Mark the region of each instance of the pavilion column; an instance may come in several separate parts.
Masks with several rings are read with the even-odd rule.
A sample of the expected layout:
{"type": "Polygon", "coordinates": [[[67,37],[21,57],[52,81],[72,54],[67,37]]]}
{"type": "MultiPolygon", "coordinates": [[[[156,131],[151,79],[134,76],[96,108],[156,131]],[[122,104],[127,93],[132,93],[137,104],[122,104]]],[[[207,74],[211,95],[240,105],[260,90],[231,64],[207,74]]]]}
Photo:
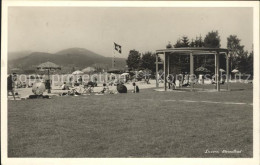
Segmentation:
{"type": "Polygon", "coordinates": [[[194,53],[190,52],[190,77],[191,87],[191,91],[193,91],[194,87],[194,61],[193,54],[194,53]]]}
{"type": "Polygon", "coordinates": [[[229,54],[228,53],[224,53],[226,54],[226,80],[227,86],[227,90],[229,90],[229,54]]]}
{"type": "Polygon", "coordinates": [[[220,80],[219,71],[219,53],[217,53],[216,58],[216,65],[217,63],[216,69],[217,67],[216,72],[216,80],[217,82],[216,81],[217,85],[217,91],[220,91],[220,83],[219,78],[220,80]]]}
{"type": "Polygon", "coordinates": [[[167,58],[167,77],[169,75],[170,71],[170,55],[168,53],[167,58]]]}
{"type": "Polygon", "coordinates": [[[158,80],[158,54],[156,54],[156,87],[158,88],[159,87],[158,80]]]}
{"type": "Polygon", "coordinates": [[[48,89],[48,93],[51,93],[51,88],[50,90],[51,86],[50,74],[50,70],[48,68],[48,78],[49,84],[47,85],[49,85],[48,89]]]}
{"type": "Polygon", "coordinates": [[[167,61],[166,54],[164,51],[164,89],[166,92],[167,88],[167,84],[166,80],[167,82],[166,75],[167,77],[166,70],[166,66],[167,62],[166,59],[167,61]]]}
{"type": "MultiPolygon", "coordinates": [[[[215,75],[214,80],[215,78],[215,84],[217,81],[217,53],[215,51],[214,55],[215,59],[215,72],[214,77],[215,75]]],[[[215,89],[217,89],[217,85],[215,87],[215,89]]]]}

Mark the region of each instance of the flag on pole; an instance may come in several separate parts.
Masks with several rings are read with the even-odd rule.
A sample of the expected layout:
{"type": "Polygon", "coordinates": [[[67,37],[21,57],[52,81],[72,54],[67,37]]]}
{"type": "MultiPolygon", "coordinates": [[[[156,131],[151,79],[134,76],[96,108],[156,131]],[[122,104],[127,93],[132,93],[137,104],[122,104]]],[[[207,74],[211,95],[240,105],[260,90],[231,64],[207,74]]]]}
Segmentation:
{"type": "Polygon", "coordinates": [[[122,51],[121,46],[122,45],[116,44],[114,41],[114,49],[120,53],[120,55],[122,51]]]}

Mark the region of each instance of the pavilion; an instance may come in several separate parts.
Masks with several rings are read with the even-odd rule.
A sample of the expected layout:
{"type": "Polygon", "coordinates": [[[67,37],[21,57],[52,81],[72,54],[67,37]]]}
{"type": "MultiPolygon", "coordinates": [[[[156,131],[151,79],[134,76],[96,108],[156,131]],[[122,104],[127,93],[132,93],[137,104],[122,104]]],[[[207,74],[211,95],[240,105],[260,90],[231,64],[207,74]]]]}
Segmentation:
{"type": "Polygon", "coordinates": [[[195,82],[194,81],[194,56],[197,55],[214,55],[215,57],[215,73],[216,79],[215,77],[216,83],[216,90],[220,92],[220,85],[219,68],[219,56],[223,53],[226,57],[226,75],[227,79],[226,80],[227,86],[227,90],[229,90],[229,52],[228,50],[223,48],[219,48],[193,47],[184,47],[180,48],[172,48],[156,50],[156,87],[158,87],[159,86],[158,81],[158,55],[162,55],[164,56],[164,60],[163,64],[164,68],[164,89],[166,92],[167,88],[167,84],[166,79],[169,74],[170,70],[170,62],[171,56],[176,55],[177,52],[180,55],[189,55],[190,61],[190,81],[191,89],[193,92],[195,82]]]}

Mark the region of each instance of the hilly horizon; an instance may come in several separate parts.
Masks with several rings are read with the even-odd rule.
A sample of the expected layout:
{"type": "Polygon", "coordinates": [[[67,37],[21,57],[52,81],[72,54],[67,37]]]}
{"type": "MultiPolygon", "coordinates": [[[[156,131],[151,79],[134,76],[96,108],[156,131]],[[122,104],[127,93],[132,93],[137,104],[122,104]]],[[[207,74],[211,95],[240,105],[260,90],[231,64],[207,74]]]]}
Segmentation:
{"type": "MultiPolygon", "coordinates": [[[[9,73],[13,68],[17,68],[21,70],[20,72],[34,72],[39,64],[49,61],[61,66],[62,69],[60,73],[69,73],[73,70],[80,70],[90,66],[94,67],[98,66],[100,68],[108,69],[111,67],[112,63],[112,57],[105,57],[101,55],[84,48],[70,48],[55,52],[57,53],[35,52],[31,52],[26,55],[25,53],[21,54],[18,53],[20,52],[13,53],[15,52],[8,53],[8,67],[9,73]]],[[[115,59],[116,63],[116,67],[119,68],[124,68],[126,65],[126,59],[124,58],[117,58],[115,59]]]]}

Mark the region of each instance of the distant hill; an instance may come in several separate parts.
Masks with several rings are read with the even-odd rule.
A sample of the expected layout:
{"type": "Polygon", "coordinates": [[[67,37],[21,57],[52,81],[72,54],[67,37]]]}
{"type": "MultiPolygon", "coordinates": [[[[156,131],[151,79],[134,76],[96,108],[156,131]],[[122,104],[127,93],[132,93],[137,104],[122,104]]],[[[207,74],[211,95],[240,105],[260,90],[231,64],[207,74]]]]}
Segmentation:
{"type": "Polygon", "coordinates": [[[25,57],[32,53],[32,51],[18,51],[16,52],[8,52],[8,61],[17,59],[25,57]]]}
{"type": "Polygon", "coordinates": [[[103,58],[104,56],[98,54],[86,49],[82,48],[68,48],[70,49],[65,49],[60,51],[54,54],[61,55],[86,55],[91,58],[103,58]]]}
{"type": "MultiPolygon", "coordinates": [[[[39,64],[49,61],[61,66],[62,68],[62,73],[69,73],[73,70],[79,69],[80,70],[85,68],[89,66],[97,66],[106,68],[106,69],[111,67],[112,63],[112,57],[105,57],[103,56],[83,48],[71,48],[69,49],[65,49],[53,54],[49,53],[41,52],[33,52],[26,56],[21,58],[10,60],[9,61],[9,71],[13,68],[18,68],[22,70],[23,71],[29,71],[33,72],[39,64]]],[[[124,68],[126,64],[126,59],[122,58],[116,58],[116,66],[119,68],[124,68]]]]}

